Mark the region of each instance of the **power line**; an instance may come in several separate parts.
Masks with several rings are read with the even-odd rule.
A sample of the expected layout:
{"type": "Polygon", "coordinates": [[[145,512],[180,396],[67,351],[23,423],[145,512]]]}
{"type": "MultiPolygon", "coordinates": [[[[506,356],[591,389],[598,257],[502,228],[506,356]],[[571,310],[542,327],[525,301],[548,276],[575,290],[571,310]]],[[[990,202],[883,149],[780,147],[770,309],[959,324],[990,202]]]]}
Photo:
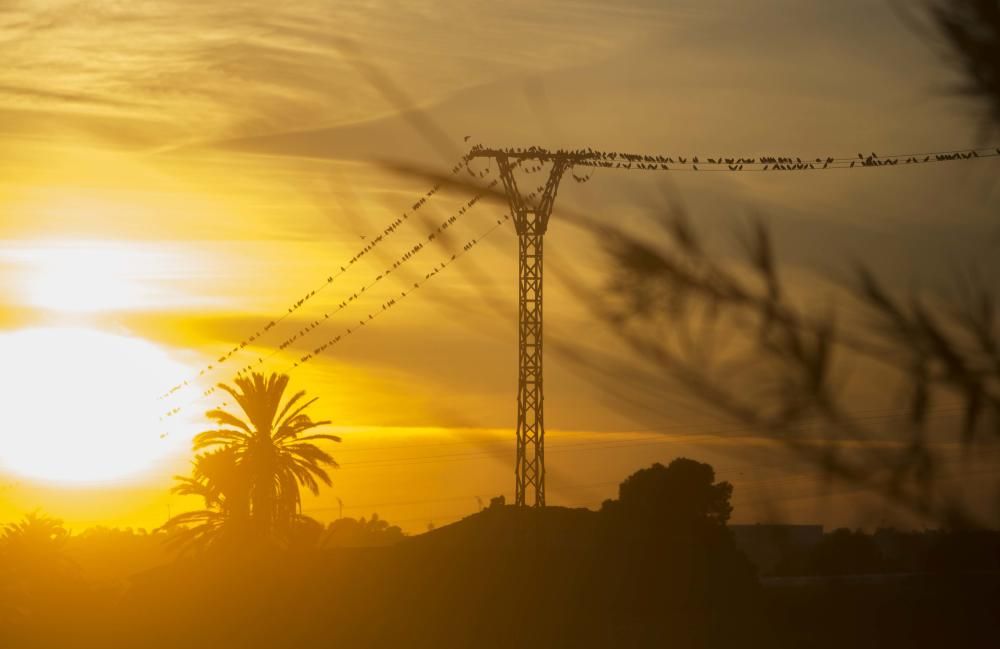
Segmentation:
{"type": "MultiPolygon", "coordinates": [[[[363,284],[332,311],[324,313],[322,317],[314,320],[284,341],[267,356],[258,356],[257,362],[246,365],[237,371],[237,376],[261,367],[264,363],[280,353],[295,342],[319,327],[333,316],[359,300],[363,294],[409,261],[432,242],[440,243],[444,240],[442,235],[489,193],[500,180],[495,178],[482,191],[463,204],[453,215],[447,218],[430,231],[424,243],[418,243],[406,251],[391,265],[367,284],[363,284]]],[[[311,292],[293,306],[296,311],[323,288],[327,287],[365,254],[370,251],[384,238],[380,235],[351,261],[347,267],[342,266],[340,272],[328,278],[318,289],[311,292]]],[[[505,215],[497,224],[477,239],[470,240],[458,256],[464,255],[482,239],[492,233],[500,223],[511,218],[505,215]]],[[[470,174],[481,178],[489,174],[489,168],[477,173],[466,165],[471,158],[465,156],[462,163],[453,167],[453,174],[464,167],[470,174]]],[[[451,259],[437,266],[425,276],[425,280],[435,275],[456,259],[457,255],[452,255],[451,259]]],[[[186,406],[188,406],[217,392],[217,386],[210,386],[186,406]]],[[[161,420],[177,417],[185,408],[181,406],[176,406],[161,416],[161,420]]],[[[317,349],[325,349],[338,342],[343,336],[350,335],[354,329],[348,328],[347,332],[335,340],[332,339],[317,349]]],[[[285,371],[290,372],[316,354],[307,354],[285,371]]],[[[236,351],[245,349],[253,340],[253,336],[248,340],[242,341],[232,349],[236,351]]],[[[379,314],[396,304],[397,300],[393,299],[383,303],[379,314]]],[[[172,389],[168,396],[173,394],[183,387],[187,387],[191,384],[187,380],[172,389]]],[[[375,318],[376,314],[369,314],[367,321],[363,319],[358,322],[361,327],[375,318]]],[[[527,196],[531,198],[543,191],[544,187],[541,186],[527,196]]],[[[437,183],[427,196],[434,195],[442,185],[437,183]]],[[[414,206],[414,212],[427,201],[421,198],[414,206]]],[[[290,316],[295,311],[290,311],[274,322],[279,322],[290,316]]],[[[398,219],[386,229],[395,231],[395,226],[402,221],[398,219]]],[[[199,377],[214,368],[210,365],[199,373],[199,377]]],[[[522,163],[518,162],[513,167],[520,168],[522,163]]],[[[404,297],[408,294],[403,291],[400,297],[404,297]]],[[[168,437],[165,432],[160,438],[168,437]]],[[[404,213],[403,220],[407,217],[404,213]]]]}
{"type": "MultiPolygon", "coordinates": [[[[817,171],[837,169],[855,169],[918,165],[1000,157],[1000,147],[990,147],[882,155],[875,153],[858,153],[855,157],[766,155],[756,156],[728,155],[717,156],[645,154],[587,148],[583,149],[550,151],[536,147],[520,148],[486,148],[476,144],[469,153],[471,157],[504,157],[517,160],[536,160],[543,162],[562,160],[573,166],[627,170],[664,171],[776,172],[781,171],[817,171]]],[[[574,177],[579,182],[585,182],[588,178],[574,177]]]]}
{"type": "MultiPolygon", "coordinates": [[[[510,215],[505,215],[493,225],[477,237],[467,241],[461,250],[435,265],[430,271],[426,272],[422,281],[414,282],[412,287],[400,292],[398,296],[385,301],[377,308],[358,321],[358,325],[353,325],[340,334],[327,340],[302,356],[286,369],[284,373],[290,373],[328,350],[370,323],[391,309],[457,260],[468,253],[510,219],[510,215]]],[[[430,236],[440,235],[457,219],[453,216],[441,224],[430,236]]],[[[466,209],[470,208],[478,202],[480,197],[477,196],[470,200],[462,210],[463,215],[466,209]]],[[[165,418],[174,417],[183,410],[179,406],[164,415],[165,418]]],[[[210,395],[215,389],[210,389],[203,392],[202,397],[210,395]]],[[[164,433],[160,438],[167,437],[164,433]]],[[[273,352],[269,358],[277,353],[273,352]]]]}
{"type": "Polygon", "coordinates": [[[477,237],[469,240],[462,249],[436,265],[426,273],[422,281],[414,282],[411,288],[406,291],[401,291],[397,297],[391,298],[382,303],[379,307],[367,314],[367,318],[360,319],[357,324],[347,328],[343,333],[327,340],[295,361],[287,371],[290,372],[320,355],[366,326],[370,323],[396,306],[403,300],[414,293],[456,261],[467,254],[494,232],[505,222],[511,219],[509,215],[505,215],[492,226],[477,237]]]}
{"type": "MultiPolygon", "coordinates": [[[[500,180],[494,180],[486,186],[485,191],[475,195],[461,206],[455,213],[439,223],[422,241],[409,248],[398,258],[372,280],[363,284],[332,310],[325,313],[280,343],[270,354],[258,356],[256,363],[251,363],[237,370],[237,376],[260,368],[263,364],[318,328],[331,318],[358,301],[369,290],[409,262],[431,243],[439,243],[443,240],[442,235],[479,202],[487,191],[491,190],[500,180]]],[[[209,396],[217,391],[217,386],[210,386],[203,391],[200,396],[194,399],[188,406],[200,399],[209,396]]],[[[185,409],[177,406],[163,414],[162,419],[175,417],[185,409]]],[[[323,286],[328,286],[340,274],[347,271],[343,266],[342,271],[335,276],[331,276],[323,286]]],[[[242,343],[236,348],[244,349],[246,344],[242,343]]],[[[307,296],[312,297],[318,290],[307,296]]],[[[357,260],[352,258],[351,264],[357,260]]],[[[303,304],[299,304],[296,308],[300,308],[303,304]]]]}
{"type": "MultiPolygon", "coordinates": [[[[263,338],[266,334],[291,316],[345,273],[354,265],[397,231],[400,227],[420,210],[441,188],[441,184],[435,184],[411,205],[409,211],[405,211],[382,229],[381,233],[360,249],[347,261],[342,264],[320,283],[286,308],[285,312],[269,321],[247,337],[237,343],[213,363],[203,366],[197,374],[170,387],[159,399],[166,399],[191,386],[198,380],[228,361],[253,343],[263,338]]],[[[468,166],[469,156],[464,156],[450,169],[453,176],[468,166]]],[[[470,169],[470,174],[475,175],[470,169]]]]}
{"type": "MultiPolygon", "coordinates": [[[[269,356],[258,359],[258,364],[282,351],[323,324],[327,320],[361,298],[364,294],[404,265],[427,247],[424,243],[418,243],[406,251],[390,266],[368,283],[339,303],[335,309],[325,313],[282,342],[269,356]]],[[[434,243],[439,235],[457,223],[459,219],[481,200],[482,194],[477,194],[460,208],[457,213],[442,221],[426,238],[426,243],[434,243]]],[[[251,370],[255,365],[251,364],[244,367],[239,373],[251,370]]],[[[495,180],[486,186],[490,190],[499,182],[495,180]]]]}

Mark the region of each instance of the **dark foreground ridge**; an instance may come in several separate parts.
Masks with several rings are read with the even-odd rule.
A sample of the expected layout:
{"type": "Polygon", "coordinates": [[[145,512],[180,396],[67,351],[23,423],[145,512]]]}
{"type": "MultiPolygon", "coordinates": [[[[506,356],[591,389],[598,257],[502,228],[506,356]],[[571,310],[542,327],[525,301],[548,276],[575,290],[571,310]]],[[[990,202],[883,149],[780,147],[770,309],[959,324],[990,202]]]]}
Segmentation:
{"type": "MultiPolygon", "coordinates": [[[[889,579],[768,578],[763,584],[728,526],[730,484],[716,481],[710,466],[681,458],[637,472],[620,484],[619,499],[606,501],[600,510],[511,507],[496,499],[487,508],[456,523],[407,539],[375,517],[367,523],[342,518],[337,538],[349,546],[360,540],[370,547],[330,547],[302,542],[281,548],[240,543],[154,563],[139,558],[143,546],[163,545],[163,538],[111,530],[99,534],[102,579],[85,578],[81,569],[96,562],[77,553],[58,562],[37,538],[18,555],[8,546],[0,565],[0,648],[257,648],[359,647],[446,648],[733,647],[790,648],[994,646],[1000,627],[995,611],[1000,601],[1000,536],[994,533],[914,535],[912,546],[934,539],[926,554],[936,571],[889,579]],[[971,556],[972,562],[941,562],[971,556]]],[[[866,537],[837,531],[817,544],[811,560],[789,558],[771,574],[808,575],[794,570],[826,566],[828,575],[850,575],[856,569],[886,571],[889,564],[873,562],[866,537]]],[[[44,519],[34,519],[32,530],[43,528],[44,519]]]]}
{"type": "Polygon", "coordinates": [[[142,575],[126,602],[127,638],[154,638],[152,646],[526,647],[687,646],[722,646],[753,635],[759,597],[753,570],[721,526],[706,526],[666,536],[635,529],[623,535],[610,513],[558,508],[493,507],[459,522],[390,547],[310,552],[224,561],[191,560],[142,575]]]}

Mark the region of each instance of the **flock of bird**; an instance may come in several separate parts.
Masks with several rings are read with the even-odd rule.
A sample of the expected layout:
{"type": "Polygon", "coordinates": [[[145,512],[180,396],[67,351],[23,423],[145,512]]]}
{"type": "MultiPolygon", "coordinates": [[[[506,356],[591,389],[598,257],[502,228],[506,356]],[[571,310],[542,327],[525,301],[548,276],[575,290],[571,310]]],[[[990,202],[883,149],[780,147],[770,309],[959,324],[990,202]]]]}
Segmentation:
{"type": "MultiPolygon", "coordinates": [[[[567,160],[574,166],[631,170],[668,171],[798,171],[877,167],[922,164],[1000,157],[1000,147],[976,148],[912,154],[879,155],[875,153],[863,154],[847,158],[830,156],[812,157],[773,156],[767,155],[753,157],[737,156],[706,157],[702,156],[678,156],[658,154],[643,154],[615,151],[605,151],[591,148],[547,150],[539,147],[516,148],[490,148],[475,144],[468,155],[473,158],[502,158],[541,161],[567,160]]],[[[573,176],[580,182],[581,177],[573,176]]]]}

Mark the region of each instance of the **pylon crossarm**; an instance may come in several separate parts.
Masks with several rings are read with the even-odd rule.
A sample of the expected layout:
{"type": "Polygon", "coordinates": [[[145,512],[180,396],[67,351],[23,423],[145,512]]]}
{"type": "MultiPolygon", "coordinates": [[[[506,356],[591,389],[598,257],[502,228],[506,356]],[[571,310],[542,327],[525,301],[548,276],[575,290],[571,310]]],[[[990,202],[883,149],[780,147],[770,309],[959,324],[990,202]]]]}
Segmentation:
{"type": "Polygon", "coordinates": [[[514,174],[513,166],[510,162],[508,156],[501,155],[496,158],[501,178],[509,201],[516,230],[519,234],[524,232],[525,228],[525,214],[526,210],[524,199],[520,194],[514,174]]]}
{"type": "Polygon", "coordinates": [[[555,199],[560,181],[562,176],[568,168],[572,166],[572,161],[565,159],[558,158],[553,161],[549,177],[546,184],[539,203],[536,209],[540,221],[539,226],[542,233],[546,231],[550,215],[553,208],[555,199]]]}

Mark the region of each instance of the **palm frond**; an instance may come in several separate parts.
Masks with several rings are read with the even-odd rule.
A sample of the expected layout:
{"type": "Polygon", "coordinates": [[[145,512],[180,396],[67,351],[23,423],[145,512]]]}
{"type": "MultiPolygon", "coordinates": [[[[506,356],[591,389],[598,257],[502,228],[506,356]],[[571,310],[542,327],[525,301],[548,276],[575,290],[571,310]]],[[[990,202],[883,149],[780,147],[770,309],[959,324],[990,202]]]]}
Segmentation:
{"type": "Polygon", "coordinates": [[[229,426],[240,429],[249,435],[253,435],[253,431],[248,424],[238,417],[222,409],[214,409],[206,413],[206,417],[222,425],[229,426]]]}
{"type": "Polygon", "coordinates": [[[274,437],[276,441],[295,437],[306,431],[330,424],[329,420],[313,421],[308,415],[298,415],[293,419],[288,420],[275,432],[274,437]]]}
{"type": "MultiPolygon", "coordinates": [[[[290,398],[272,423],[273,428],[280,429],[290,409],[301,399],[307,394],[304,390],[300,390],[290,398]]],[[[308,401],[297,409],[290,415],[286,419],[290,419],[313,403],[318,400],[318,396],[308,401]]]]}
{"type": "Polygon", "coordinates": [[[241,432],[228,429],[216,429],[201,432],[196,435],[193,440],[193,446],[194,450],[200,450],[214,446],[224,446],[238,443],[246,438],[246,434],[241,432]]]}
{"type": "Polygon", "coordinates": [[[295,437],[295,442],[301,442],[317,440],[326,440],[336,442],[340,442],[343,440],[339,436],[327,434],[314,434],[306,436],[299,436],[295,437]]]}

